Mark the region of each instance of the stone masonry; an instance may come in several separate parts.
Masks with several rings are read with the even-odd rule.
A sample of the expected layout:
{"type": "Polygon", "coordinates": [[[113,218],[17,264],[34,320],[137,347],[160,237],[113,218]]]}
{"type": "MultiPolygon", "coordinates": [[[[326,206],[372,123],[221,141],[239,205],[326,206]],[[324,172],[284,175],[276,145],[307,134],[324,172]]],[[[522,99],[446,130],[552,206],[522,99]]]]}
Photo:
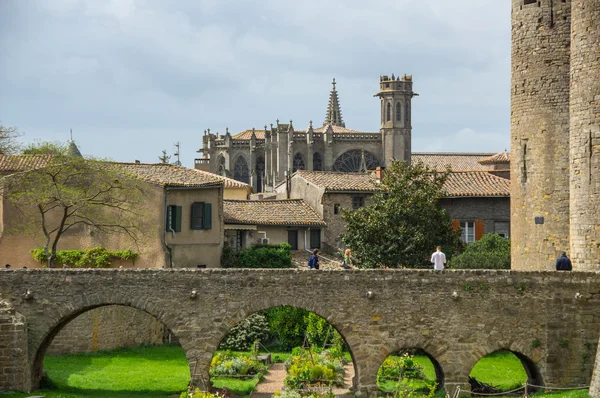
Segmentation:
{"type": "Polygon", "coordinates": [[[0,315],[0,347],[19,347],[8,355],[0,348],[0,375],[5,375],[20,367],[19,378],[0,378],[2,390],[14,389],[31,390],[38,386],[43,370],[43,358],[54,337],[69,321],[91,309],[113,304],[128,306],[148,313],[166,325],[176,335],[188,358],[192,382],[201,387],[208,388],[210,361],[221,340],[232,327],[252,313],[275,306],[288,305],[310,310],[323,317],[339,331],[350,347],[355,367],[354,389],[362,396],[376,396],[376,372],[388,354],[407,348],[421,348],[434,358],[441,368],[440,383],[452,392],[457,386],[468,390],[468,375],[478,359],[501,348],[517,353],[527,366],[532,382],[553,386],[587,385],[590,381],[600,329],[600,274],[581,272],[572,273],[465,270],[436,272],[431,270],[333,270],[329,271],[216,269],[114,270],[32,269],[26,270],[0,270],[0,294],[4,301],[0,315]]]}
{"type": "Polygon", "coordinates": [[[542,0],[538,1],[522,0],[512,0],[512,71],[511,94],[511,170],[512,268],[521,270],[544,269],[553,269],[555,260],[561,252],[569,248],[569,96],[571,1],[542,0]]]}
{"type": "Polygon", "coordinates": [[[572,0],[571,74],[570,113],[571,117],[570,132],[570,169],[571,214],[570,218],[571,244],[571,255],[576,268],[588,270],[598,270],[600,261],[600,177],[600,0],[572,0]]]}

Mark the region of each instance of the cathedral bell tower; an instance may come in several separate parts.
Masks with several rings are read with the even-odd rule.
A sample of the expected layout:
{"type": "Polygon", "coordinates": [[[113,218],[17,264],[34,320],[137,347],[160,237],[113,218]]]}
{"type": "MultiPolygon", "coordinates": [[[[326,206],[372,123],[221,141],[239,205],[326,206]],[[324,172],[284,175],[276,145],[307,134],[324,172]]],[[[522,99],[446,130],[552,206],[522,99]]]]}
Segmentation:
{"type": "Polygon", "coordinates": [[[405,161],[410,164],[411,158],[411,102],[413,97],[419,95],[413,92],[413,87],[412,76],[395,77],[392,73],[391,78],[387,76],[380,76],[380,91],[373,96],[381,98],[381,125],[380,130],[382,135],[383,151],[383,162],[386,167],[390,167],[394,160],[405,161]]]}

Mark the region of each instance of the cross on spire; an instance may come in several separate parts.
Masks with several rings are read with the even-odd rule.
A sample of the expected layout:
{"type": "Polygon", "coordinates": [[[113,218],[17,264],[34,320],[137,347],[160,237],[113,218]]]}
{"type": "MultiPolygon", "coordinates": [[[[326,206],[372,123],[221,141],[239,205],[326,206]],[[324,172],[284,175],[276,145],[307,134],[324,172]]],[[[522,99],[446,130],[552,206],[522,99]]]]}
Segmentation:
{"type": "Polygon", "coordinates": [[[336,82],[334,77],[332,83],[332,88],[327,109],[326,114],[324,125],[333,124],[331,125],[345,127],[345,123],[343,121],[340,107],[338,94],[336,88],[336,82]]]}

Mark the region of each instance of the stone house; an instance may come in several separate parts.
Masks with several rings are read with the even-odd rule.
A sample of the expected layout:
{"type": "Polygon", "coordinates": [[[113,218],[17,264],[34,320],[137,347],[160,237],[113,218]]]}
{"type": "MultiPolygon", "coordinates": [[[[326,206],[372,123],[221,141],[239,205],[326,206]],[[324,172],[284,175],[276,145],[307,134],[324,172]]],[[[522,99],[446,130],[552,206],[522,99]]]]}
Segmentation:
{"type": "MultiPolygon", "coordinates": [[[[219,267],[223,241],[223,206],[224,186],[231,183],[221,177],[193,169],[161,163],[155,164],[137,163],[108,163],[108,165],[137,178],[145,186],[147,193],[145,202],[140,204],[151,219],[150,224],[154,226],[138,244],[122,234],[101,234],[87,227],[75,228],[66,232],[59,243],[59,249],[77,249],[103,246],[111,250],[131,249],[140,253],[140,257],[135,263],[135,267],[143,268],[166,267],[219,267]]],[[[16,267],[40,267],[40,264],[33,260],[30,249],[43,246],[43,235],[39,234],[31,236],[16,232],[14,227],[20,224],[20,214],[6,198],[0,200],[0,262],[9,263],[16,267]]],[[[39,155],[17,155],[13,156],[0,156],[0,172],[8,173],[17,169],[24,171],[31,168],[44,167],[52,159],[47,157],[41,162],[39,155]]],[[[113,265],[134,266],[129,261],[113,265]]]]}
{"type": "Polygon", "coordinates": [[[293,250],[303,250],[313,248],[320,248],[326,228],[326,224],[313,208],[299,198],[289,200],[265,200],[247,201],[225,200],[223,206],[225,229],[225,239],[234,249],[241,249],[256,244],[270,244],[289,243],[293,250]]]}

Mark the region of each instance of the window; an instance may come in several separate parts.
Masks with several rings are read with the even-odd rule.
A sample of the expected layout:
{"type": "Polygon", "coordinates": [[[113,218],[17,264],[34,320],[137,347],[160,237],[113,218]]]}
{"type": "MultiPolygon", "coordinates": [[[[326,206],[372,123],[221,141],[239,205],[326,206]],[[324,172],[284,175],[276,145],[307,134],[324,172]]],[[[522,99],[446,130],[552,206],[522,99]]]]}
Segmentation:
{"type": "Polygon", "coordinates": [[[244,183],[249,184],[250,180],[250,174],[248,164],[243,156],[239,156],[236,161],[234,167],[234,179],[244,183]]]}
{"type": "Polygon", "coordinates": [[[300,153],[298,153],[294,156],[293,161],[293,172],[295,172],[298,170],[304,170],[306,169],[304,159],[300,153]]]}
{"type": "Polygon", "coordinates": [[[364,197],[360,196],[355,196],[353,197],[352,198],[352,206],[354,210],[358,209],[359,208],[364,207],[364,197]]]}
{"type": "Polygon", "coordinates": [[[471,221],[462,221],[460,222],[461,234],[461,240],[466,243],[471,243],[475,241],[475,223],[471,221]]]}
{"type": "Polygon", "coordinates": [[[339,214],[340,210],[340,204],[334,204],[334,214],[337,215],[339,214]]]}
{"type": "Polygon", "coordinates": [[[401,105],[399,101],[396,105],[396,121],[401,121],[401,105]]]}
{"type": "Polygon", "coordinates": [[[524,5],[534,4],[537,3],[537,0],[524,0],[524,5]]]}
{"type": "Polygon", "coordinates": [[[182,206],[170,205],[167,207],[166,222],[166,230],[172,232],[181,232],[181,226],[182,206]]]}
{"type": "Polygon", "coordinates": [[[212,206],[210,203],[200,202],[194,202],[191,207],[191,223],[190,228],[194,230],[211,229],[212,227],[212,206]]]}
{"type": "Polygon", "coordinates": [[[320,154],[321,153],[315,152],[313,155],[313,170],[316,171],[322,171],[323,168],[322,163],[322,158],[320,154]]]}
{"type": "Polygon", "coordinates": [[[310,232],[310,245],[311,249],[320,249],[321,247],[321,230],[319,229],[311,229],[310,232]]]}
{"type": "Polygon", "coordinates": [[[356,149],[354,150],[349,150],[337,158],[333,166],[333,171],[348,172],[360,172],[363,161],[363,153],[364,155],[364,163],[366,166],[367,170],[374,170],[381,165],[378,159],[370,152],[356,149]]]}
{"type": "Polygon", "coordinates": [[[387,103],[386,110],[386,121],[390,121],[391,119],[391,104],[389,103],[387,103]]]}

